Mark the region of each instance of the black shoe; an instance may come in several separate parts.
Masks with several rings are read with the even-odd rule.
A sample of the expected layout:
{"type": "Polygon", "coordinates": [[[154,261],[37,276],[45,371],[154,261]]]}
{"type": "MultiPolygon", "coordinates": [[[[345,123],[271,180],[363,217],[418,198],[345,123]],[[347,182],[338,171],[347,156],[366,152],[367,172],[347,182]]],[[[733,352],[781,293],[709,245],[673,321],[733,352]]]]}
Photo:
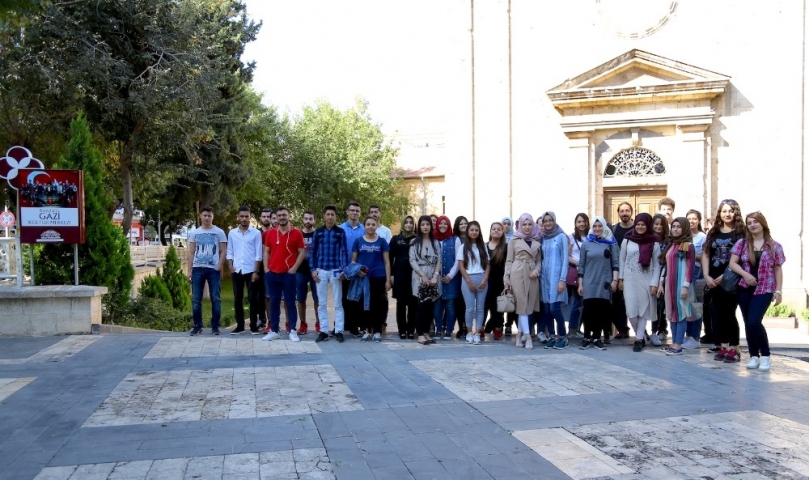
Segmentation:
{"type": "Polygon", "coordinates": [[[212,334],[216,336],[219,336],[220,335],[220,331],[217,329],[213,330],[212,329],[212,334]]]}
{"type": "Polygon", "coordinates": [[[609,336],[610,335],[606,335],[603,343],[607,345],[611,344],[612,342],[609,336]]]}
{"type": "Polygon", "coordinates": [[[338,343],[343,343],[344,341],[344,337],[342,332],[339,332],[335,334],[336,340],[337,338],[338,343]]]}
{"type": "Polygon", "coordinates": [[[250,332],[253,335],[260,335],[261,333],[261,331],[257,329],[251,329],[250,332]]]}
{"type": "Polygon", "coordinates": [[[190,332],[190,336],[196,336],[202,333],[202,328],[200,327],[194,327],[190,332]]]}
{"type": "Polygon", "coordinates": [[[240,327],[238,326],[229,333],[232,335],[236,335],[244,332],[245,330],[243,326],[240,327]]]}
{"type": "Polygon", "coordinates": [[[597,349],[601,350],[605,350],[606,348],[605,344],[599,339],[597,339],[593,341],[592,345],[597,349]]]}
{"type": "Polygon", "coordinates": [[[512,328],[510,325],[505,328],[505,336],[512,336],[512,328]]]}
{"type": "Polygon", "coordinates": [[[634,342],[633,351],[634,352],[639,352],[642,350],[643,346],[643,344],[641,340],[637,340],[634,342]]]}
{"type": "Polygon", "coordinates": [[[329,339],[329,335],[327,333],[323,332],[322,332],[320,333],[319,333],[315,341],[318,342],[326,341],[329,339]]]}
{"type": "Polygon", "coordinates": [[[330,332],[329,330],[329,335],[330,337],[334,337],[335,335],[335,330],[331,330],[330,332]]]}
{"type": "Polygon", "coordinates": [[[407,339],[414,339],[415,337],[416,336],[412,333],[408,333],[407,335],[407,339]]]}
{"type": "Polygon", "coordinates": [[[353,330],[355,331],[351,331],[350,334],[355,337],[362,337],[363,334],[364,333],[358,330],[353,330]]]}
{"type": "Polygon", "coordinates": [[[709,344],[707,345],[713,344],[713,340],[712,337],[706,334],[700,338],[700,343],[703,344],[709,344]]]}
{"type": "Polygon", "coordinates": [[[407,334],[405,333],[400,333],[399,336],[400,339],[405,340],[407,338],[407,334]]]}
{"type": "Polygon", "coordinates": [[[722,349],[722,347],[718,345],[715,345],[708,349],[708,352],[713,353],[717,353],[721,351],[722,349]]]}

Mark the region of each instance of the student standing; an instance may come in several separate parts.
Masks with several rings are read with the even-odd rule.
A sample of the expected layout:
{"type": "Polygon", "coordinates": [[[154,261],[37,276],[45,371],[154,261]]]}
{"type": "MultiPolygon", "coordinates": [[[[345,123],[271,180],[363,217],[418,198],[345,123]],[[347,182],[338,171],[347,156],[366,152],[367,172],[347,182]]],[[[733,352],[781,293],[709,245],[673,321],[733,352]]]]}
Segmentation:
{"type": "Polygon", "coordinates": [[[419,217],[418,223],[418,234],[411,243],[409,257],[412,273],[411,287],[413,296],[417,298],[418,304],[416,327],[417,340],[419,344],[426,345],[435,343],[430,334],[430,327],[433,321],[434,307],[434,301],[440,298],[442,286],[439,280],[442,262],[439,243],[434,239],[432,231],[432,222],[427,215],[419,217]]]}
{"type": "Polygon", "coordinates": [[[542,265],[540,277],[540,289],[542,300],[542,320],[539,331],[544,330],[543,323],[548,330],[550,338],[545,345],[545,349],[564,349],[570,345],[566,335],[565,322],[561,307],[568,302],[566,279],[568,263],[568,237],[557,223],[554,212],[549,211],[542,214],[542,265]],[[556,334],[554,335],[553,319],[556,319],[556,334]]]}
{"type": "Polygon", "coordinates": [[[569,253],[568,251],[568,275],[566,279],[568,294],[570,301],[570,310],[568,322],[569,332],[568,338],[577,338],[579,332],[583,299],[578,293],[578,286],[577,269],[580,257],[580,250],[582,244],[589,234],[590,230],[590,221],[588,215],[584,213],[578,213],[574,220],[574,230],[572,234],[568,235],[569,253]],[[575,273],[571,279],[571,272],[575,273]]]}
{"type": "MultiPolygon", "coordinates": [[[[612,321],[617,331],[615,339],[624,339],[629,338],[629,327],[626,312],[625,300],[623,291],[618,289],[613,296],[612,307],[613,316],[612,321]]],[[[634,227],[633,218],[634,209],[632,205],[627,202],[621,202],[617,208],[617,212],[620,222],[611,228],[619,249],[623,243],[624,237],[634,227]]],[[[610,339],[606,336],[605,343],[609,343],[610,339]]]]}
{"type": "Polygon", "coordinates": [[[402,222],[400,233],[392,238],[390,244],[390,254],[392,266],[393,296],[396,300],[396,309],[397,327],[400,339],[414,338],[415,323],[417,300],[412,294],[411,280],[412,276],[412,268],[409,262],[409,251],[410,245],[415,236],[415,221],[413,217],[408,215],[402,222]]]}
{"type": "MultiPolygon", "coordinates": [[[[365,234],[363,224],[358,220],[361,213],[361,205],[357,202],[353,201],[348,204],[346,209],[347,221],[338,226],[345,232],[347,249],[346,264],[350,263],[351,254],[355,242],[365,234]]],[[[362,313],[357,302],[346,302],[350,284],[350,280],[344,279],[342,289],[344,310],[345,312],[345,329],[350,332],[353,336],[358,337],[362,336],[361,327],[361,321],[362,313]]]]}
{"type": "MultiPolygon", "coordinates": [[[[457,339],[465,338],[468,332],[465,325],[465,305],[463,295],[457,295],[455,302],[455,319],[458,325],[458,331],[456,335],[457,339]]],[[[468,223],[468,219],[463,216],[457,216],[453,226],[453,233],[455,237],[455,248],[456,254],[462,247],[466,239],[468,223]]],[[[455,261],[453,268],[453,272],[457,272],[458,267],[455,261]]]]}
{"type": "Polygon", "coordinates": [[[377,222],[374,217],[368,216],[364,222],[365,234],[354,243],[352,254],[352,263],[363,266],[358,275],[362,277],[369,276],[369,292],[364,293],[370,296],[367,302],[368,308],[363,310],[364,324],[367,329],[362,338],[363,342],[370,341],[373,334],[373,341],[377,343],[382,341],[381,333],[383,324],[387,316],[387,292],[391,289],[390,278],[389,245],[387,241],[376,234],[377,222]]]}
{"type": "Polygon", "coordinates": [[[202,331],[202,295],[207,282],[212,306],[211,330],[213,335],[219,335],[219,325],[221,314],[221,270],[225,260],[227,240],[224,231],[212,224],[214,217],[213,209],[209,206],[205,206],[201,210],[200,216],[201,226],[191,231],[188,236],[189,246],[189,257],[188,262],[191,266],[191,272],[188,278],[192,285],[192,313],[194,326],[190,332],[192,336],[199,335],[202,331]]]}
{"type": "Polygon", "coordinates": [[[504,233],[504,226],[498,222],[493,222],[490,227],[489,239],[486,245],[487,252],[489,260],[489,282],[484,311],[484,319],[489,318],[484,331],[488,333],[493,333],[494,340],[500,340],[502,337],[504,322],[504,313],[497,310],[497,297],[501,294],[504,289],[505,264],[507,252],[507,244],[504,233]]]}
{"type": "Polygon", "coordinates": [[[769,342],[766,330],[762,323],[763,317],[770,303],[778,306],[782,300],[781,288],[783,280],[782,265],[786,262],[782,246],[772,239],[766,218],[759,212],[754,212],[747,215],[745,219],[747,230],[745,238],[734,245],[730,262],[731,270],[742,276],[738,288],[738,298],[745,323],[745,327],[751,360],[747,365],[748,369],[770,370],[771,366],[769,342]]]}
{"type": "Polygon", "coordinates": [[[699,348],[701,342],[710,343],[711,330],[709,326],[705,329],[705,337],[701,339],[700,335],[702,331],[703,325],[710,325],[710,313],[704,301],[704,278],[701,265],[701,261],[704,243],[706,238],[702,225],[702,213],[693,209],[688,211],[686,216],[692,235],[692,241],[695,251],[695,261],[694,280],[695,292],[697,297],[697,301],[702,303],[702,315],[697,322],[689,322],[687,325],[686,338],[683,344],[683,348],[688,349],[692,349],[699,348]]]}
{"type": "Polygon", "coordinates": [[[461,289],[466,306],[465,323],[468,333],[466,337],[467,343],[479,345],[481,341],[481,331],[483,326],[485,298],[488,290],[489,260],[485,244],[482,237],[480,225],[477,221],[471,221],[467,229],[467,240],[462,249],[456,255],[463,281],[461,285],[461,289]]]}
{"type": "Polygon", "coordinates": [[[300,321],[300,325],[298,329],[298,335],[305,335],[308,331],[308,325],[306,321],[306,300],[310,289],[311,291],[315,312],[316,320],[316,325],[319,325],[318,310],[318,296],[316,284],[312,278],[309,259],[311,255],[312,243],[313,242],[315,218],[314,213],[306,210],[303,214],[303,227],[301,230],[304,241],[304,258],[296,274],[296,297],[298,314],[300,321]]]}
{"type": "Polygon", "coordinates": [[[289,322],[289,339],[294,342],[299,341],[296,328],[297,316],[295,301],[296,279],[295,275],[303,259],[304,245],[302,233],[289,223],[289,210],[285,207],[280,207],[275,211],[279,226],[268,231],[264,237],[264,264],[266,265],[265,282],[266,293],[270,300],[270,315],[271,331],[262,340],[270,341],[280,338],[279,330],[282,295],[287,307],[289,322]]]}
{"type": "MultiPolygon", "coordinates": [[[[258,272],[261,266],[263,255],[261,232],[250,225],[251,216],[249,207],[241,206],[237,215],[238,227],[228,233],[227,249],[226,256],[231,274],[234,297],[234,303],[236,326],[230,333],[234,335],[239,334],[245,331],[244,306],[244,291],[246,286],[248,299],[252,299],[256,281],[259,276],[258,272]]],[[[249,300],[250,332],[255,335],[260,334],[257,323],[257,314],[254,310],[255,303],[249,300]]]]}
{"type": "Polygon", "coordinates": [[[577,268],[578,272],[578,293],[583,299],[583,306],[582,317],[585,329],[584,338],[579,348],[586,349],[592,346],[602,351],[606,348],[601,339],[602,331],[605,338],[609,338],[611,325],[610,318],[611,307],[610,298],[617,291],[619,267],[619,247],[604,218],[596,215],[585,240],[582,244],[577,268]]]}
{"type": "Polygon", "coordinates": [[[458,267],[456,259],[456,243],[450,219],[442,215],[437,220],[433,235],[434,239],[438,242],[441,261],[441,266],[439,273],[441,292],[441,297],[435,300],[434,314],[436,337],[442,340],[451,340],[456,318],[455,307],[456,300],[461,294],[461,278],[458,274],[458,267]]]}
{"type": "Polygon", "coordinates": [[[702,269],[707,289],[706,300],[711,306],[711,316],[713,323],[714,347],[708,350],[715,353],[714,360],[729,363],[738,363],[740,359],[739,341],[740,335],[738,320],[736,316],[738,301],[735,293],[728,293],[720,287],[722,277],[730,262],[732,247],[745,236],[746,229],[739,205],[735,200],[727,199],[722,201],[717,209],[716,217],[712,227],[708,232],[703,250],[702,269]]]}
{"type": "Polygon", "coordinates": [[[626,314],[635,332],[636,338],[633,348],[634,352],[640,352],[645,345],[645,330],[648,320],[656,319],[657,292],[660,275],[660,265],[658,259],[660,252],[658,237],[651,231],[652,217],[646,213],[641,213],[635,219],[633,229],[626,233],[620,250],[619,273],[619,289],[623,289],[626,307],[626,314]]]}
{"type": "Polygon", "coordinates": [[[344,270],[348,256],[347,251],[346,235],[343,229],[336,225],[337,215],[337,208],[333,205],[326,205],[323,209],[324,225],[317,229],[313,237],[312,250],[310,258],[310,266],[312,278],[317,286],[319,302],[319,317],[324,322],[318,335],[316,342],[328,341],[330,331],[327,305],[328,295],[328,285],[332,286],[332,299],[334,306],[334,316],[333,329],[335,337],[340,344],[344,341],[344,327],[343,286],[344,270]]]}
{"type": "MultiPolygon", "coordinates": [[[[658,288],[658,298],[661,300],[657,302],[657,319],[652,322],[652,334],[650,338],[652,345],[657,346],[661,346],[668,333],[666,310],[665,302],[662,299],[663,293],[663,289],[658,288]]],[[[666,250],[669,236],[669,226],[670,222],[664,214],[658,213],[653,216],[652,232],[658,237],[661,252],[666,250]]],[[[665,262],[662,256],[660,259],[656,258],[655,260],[661,263],[660,267],[661,276],[664,276],[666,271],[665,268],[665,262]]],[[[660,284],[665,280],[661,277],[660,284]]]]}
{"type": "Polygon", "coordinates": [[[541,251],[540,242],[542,238],[540,228],[534,221],[530,214],[524,213],[518,220],[519,228],[515,231],[511,241],[508,246],[504,279],[505,287],[511,289],[515,298],[516,307],[515,312],[518,316],[518,332],[515,344],[518,349],[525,346],[528,350],[533,348],[529,327],[529,315],[540,310],[540,296],[538,278],[542,267],[540,259],[541,251]]]}
{"type": "Polygon", "coordinates": [[[670,225],[670,233],[665,247],[660,256],[665,265],[666,273],[660,283],[660,287],[664,290],[666,317],[671,321],[672,335],[672,345],[663,351],[670,355],[680,355],[683,351],[682,345],[684,341],[687,324],[697,320],[694,304],[696,300],[693,282],[694,276],[695,250],[692,244],[692,237],[690,227],[687,220],[683,216],[674,219],[670,225]]]}

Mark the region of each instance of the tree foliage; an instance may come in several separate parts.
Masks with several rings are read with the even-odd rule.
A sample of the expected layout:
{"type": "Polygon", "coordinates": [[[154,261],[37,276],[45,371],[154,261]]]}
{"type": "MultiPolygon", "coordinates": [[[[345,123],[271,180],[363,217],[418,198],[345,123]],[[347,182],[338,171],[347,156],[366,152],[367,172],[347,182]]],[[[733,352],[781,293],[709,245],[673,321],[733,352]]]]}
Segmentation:
{"type": "Polygon", "coordinates": [[[162,272],[162,279],[170,293],[171,303],[175,309],[186,311],[190,308],[191,302],[191,290],[185,274],[183,273],[181,261],[173,244],[168,250],[162,272]]]}
{"type": "Polygon", "coordinates": [[[138,294],[140,297],[160,300],[168,305],[172,305],[172,301],[171,294],[158,270],[158,275],[149,275],[143,278],[138,294]]]}

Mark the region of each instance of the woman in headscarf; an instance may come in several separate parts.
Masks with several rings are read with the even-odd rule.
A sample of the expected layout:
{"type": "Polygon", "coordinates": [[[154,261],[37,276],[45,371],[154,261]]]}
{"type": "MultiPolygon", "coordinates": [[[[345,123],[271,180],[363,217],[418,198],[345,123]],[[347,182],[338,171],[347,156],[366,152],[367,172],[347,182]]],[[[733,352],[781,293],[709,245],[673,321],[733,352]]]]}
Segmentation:
{"type": "Polygon", "coordinates": [[[549,336],[545,349],[563,349],[569,346],[566,334],[565,321],[561,306],[567,303],[568,299],[566,281],[568,266],[568,237],[557,223],[555,212],[547,211],[541,216],[542,226],[542,266],[540,278],[540,287],[542,306],[542,313],[540,318],[539,331],[541,332],[547,329],[549,336]],[[556,333],[554,336],[554,318],[556,322],[556,333]]]}
{"type": "Polygon", "coordinates": [[[686,331],[687,323],[697,321],[694,305],[696,298],[693,282],[694,278],[695,249],[692,240],[692,233],[687,219],[683,217],[677,217],[672,221],[665,248],[659,257],[665,266],[666,274],[659,284],[664,291],[666,315],[671,323],[673,345],[663,350],[670,355],[680,355],[683,351],[682,346],[686,331]]]}
{"type": "Polygon", "coordinates": [[[503,228],[503,234],[506,244],[511,241],[514,231],[515,231],[512,218],[508,216],[504,216],[500,222],[503,228]]]}
{"type": "Polygon", "coordinates": [[[633,229],[626,233],[620,250],[619,273],[619,289],[623,289],[627,315],[637,338],[632,349],[640,353],[646,342],[644,337],[647,321],[656,319],[657,299],[657,292],[660,273],[660,264],[658,260],[660,249],[658,238],[652,231],[652,217],[647,213],[641,213],[635,219],[633,229]]]}
{"type": "MultiPolygon", "coordinates": [[[[463,244],[466,240],[468,224],[468,219],[464,216],[457,216],[453,225],[453,234],[455,238],[455,252],[459,251],[463,248],[463,244]]],[[[459,294],[455,300],[455,319],[458,324],[458,331],[456,335],[457,339],[465,338],[468,332],[465,323],[465,310],[466,308],[463,296],[459,294]]],[[[450,274],[454,277],[458,271],[458,265],[456,261],[450,274]]],[[[460,291],[460,283],[459,288],[460,291]]]]}
{"type": "Polygon", "coordinates": [[[439,242],[442,269],[440,273],[442,296],[436,301],[434,314],[435,322],[435,336],[442,340],[451,340],[456,318],[455,307],[456,299],[460,297],[461,277],[458,273],[458,268],[456,258],[456,244],[450,219],[442,215],[436,220],[436,227],[433,233],[434,238],[439,242]]]}
{"type": "Polygon", "coordinates": [[[390,244],[390,254],[392,263],[393,297],[397,299],[396,315],[398,330],[400,339],[414,338],[416,310],[419,302],[412,294],[411,282],[412,270],[409,261],[409,250],[411,242],[415,236],[414,218],[408,215],[402,222],[400,233],[392,238],[390,244]]]}
{"type": "Polygon", "coordinates": [[[515,299],[516,307],[515,312],[518,316],[518,332],[516,340],[516,347],[533,348],[529,328],[529,315],[540,310],[540,299],[538,279],[541,268],[540,255],[541,247],[540,243],[541,237],[540,228],[534,221],[530,214],[525,213],[519,217],[520,228],[515,231],[507,251],[504,280],[505,287],[511,289],[515,299]]]}
{"type": "Polygon", "coordinates": [[[578,264],[578,293],[583,299],[584,306],[582,315],[585,331],[583,340],[579,348],[586,349],[592,346],[601,350],[605,350],[605,346],[601,339],[602,331],[606,339],[610,335],[611,321],[611,307],[610,303],[612,294],[617,290],[620,252],[617,243],[604,217],[596,216],[588,233],[580,247],[580,256],[578,264]]]}

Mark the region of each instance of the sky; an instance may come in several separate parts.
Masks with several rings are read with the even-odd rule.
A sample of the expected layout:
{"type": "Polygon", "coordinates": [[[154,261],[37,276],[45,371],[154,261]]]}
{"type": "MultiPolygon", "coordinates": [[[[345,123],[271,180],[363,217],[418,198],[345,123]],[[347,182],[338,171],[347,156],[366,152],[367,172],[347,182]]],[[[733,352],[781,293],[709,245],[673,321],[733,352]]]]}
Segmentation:
{"type": "Polygon", "coordinates": [[[442,133],[446,131],[446,93],[449,83],[448,71],[460,62],[460,55],[453,55],[453,40],[447,22],[457,2],[420,0],[244,0],[251,18],[264,22],[258,38],[247,46],[243,59],[256,61],[254,88],[263,95],[265,104],[276,106],[282,112],[299,113],[303,107],[323,98],[339,108],[350,108],[360,96],[369,102],[369,110],[373,120],[381,124],[384,132],[390,134],[442,133]]]}

